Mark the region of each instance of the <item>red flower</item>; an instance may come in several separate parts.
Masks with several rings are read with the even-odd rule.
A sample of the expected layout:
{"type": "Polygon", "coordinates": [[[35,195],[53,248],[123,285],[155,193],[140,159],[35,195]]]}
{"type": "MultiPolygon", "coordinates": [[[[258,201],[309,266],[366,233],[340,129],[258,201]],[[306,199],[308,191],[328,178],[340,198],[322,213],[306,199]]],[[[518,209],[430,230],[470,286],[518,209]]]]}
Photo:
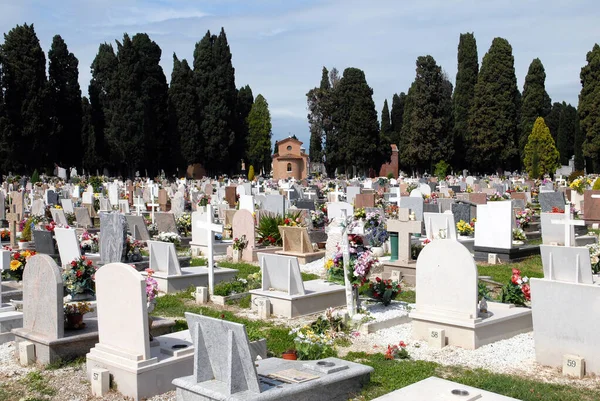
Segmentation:
{"type": "Polygon", "coordinates": [[[376,277],[376,281],[379,282],[381,282],[381,278],[380,277],[376,277]]]}
{"type": "Polygon", "coordinates": [[[87,261],[87,266],[91,266],[93,262],[90,260],[87,261]]]}
{"type": "Polygon", "coordinates": [[[515,275],[520,275],[521,272],[519,272],[521,271],[515,268],[512,269],[512,274],[515,275]]]}
{"type": "Polygon", "coordinates": [[[511,282],[516,285],[518,284],[519,276],[515,275],[514,274],[511,278],[511,282]]]}
{"type": "Polygon", "coordinates": [[[72,261],[71,263],[71,267],[72,265],[73,267],[77,266],[77,262],[76,261],[72,261]]]}
{"type": "Polygon", "coordinates": [[[522,291],[526,299],[526,300],[530,301],[531,299],[530,288],[529,284],[523,284],[521,288],[522,291]]]}
{"type": "Polygon", "coordinates": [[[19,259],[21,256],[19,252],[16,252],[14,255],[14,259],[19,259]]]}
{"type": "Polygon", "coordinates": [[[83,274],[83,272],[81,271],[77,271],[76,273],[76,277],[81,277],[83,274]]]}
{"type": "Polygon", "coordinates": [[[404,341],[400,341],[399,346],[402,347],[406,347],[406,343],[405,345],[404,341]]]}
{"type": "Polygon", "coordinates": [[[81,257],[81,260],[85,260],[86,258],[85,254],[84,256],[83,254],[81,257]]]}

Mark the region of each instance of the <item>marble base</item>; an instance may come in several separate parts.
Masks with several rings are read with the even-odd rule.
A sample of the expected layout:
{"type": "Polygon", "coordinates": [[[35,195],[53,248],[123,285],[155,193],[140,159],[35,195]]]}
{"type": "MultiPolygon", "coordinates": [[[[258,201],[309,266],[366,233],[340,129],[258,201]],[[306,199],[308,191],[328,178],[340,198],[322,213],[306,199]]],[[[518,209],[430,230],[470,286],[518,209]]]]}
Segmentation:
{"type": "Polygon", "coordinates": [[[485,316],[474,319],[461,319],[442,313],[431,313],[415,310],[409,314],[413,321],[413,338],[417,340],[428,341],[431,328],[445,329],[447,345],[452,345],[467,349],[476,349],[482,346],[523,333],[532,331],[533,327],[531,309],[518,307],[511,305],[492,302],[488,302],[488,312],[485,316]]]}
{"type": "Polygon", "coordinates": [[[112,382],[116,384],[118,392],[137,401],[161,394],[174,389],[173,380],[191,374],[193,370],[194,347],[189,336],[188,330],[156,337],[151,344],[151,360],[141,360],[131,359],[125,356],[122,351],[98,344],[88,352],[86,367],[88,380],[91,381],[92,369],[99,368],[107,369],[110,373],[112,382]],[[188,346],[182,349],[172,349],[179,344],[188,346]]]}
{"type": "MultiPolygon", "coordinates": [[[[173,275],[168,275],[162,272],[155,272],[152,277],[158,282],[159,291],[166,293],[173,293],[187,290],[191,286],[196,287],[201,286],[208,287],[208,279],[209,271],[207,267],[186,267],[181,268],[182,274],[181,276],[173,275]]],[[[222,268],[214,268],[214,278],[215,284],[224,281],[229,281],[234,279],[238,272],[236,269],[222,268]]],[[[146,275],[146,273],[142,271],[142,275],[146,275]]]]}
{"type": "MultiPolygon", "coordinates": [[[[221,241],[215,240],[213,246],[213,255],[216,256],[226,255],[228,246],[230,246],[232,242],[231,240],[227,241],[221,241]]],[[[194,242],[190,242],[191,253],[192,257],[199,257],[208,254],[208,246],[206,245],[195,244],[194,242]]]]}
{"type": "Polygon", "coordinates": [[[21,328],[23,324],[23,316],[22,312],[17,312],[12,305],[8,304],[0,304],[0,345],[7,342],[14,341],[14,335],[11,331],[14,329],[21,328]]]}
{"type": "Polygon", "coordinates": [[[286,293],[278,291],[264,291],[260,289],[250,291],[252,302],[251,302],[253,310],[257,309],[254,300],[258,298],[265,297],[270,300],[271,308],[271,314],[288,318],[293,318],[323,311],[330,307],[342,306],[346,304],[345,291],[344,286],[320,280],[304,281],[305,295],[295,295],[291,296],[286,293]]]}
{"type": "Polygon", "coordinates": [[[284,400],[289,401],[324,400],[333,401],[346,401],[359,393],[363,386],[369,383],[371,373],[375,370],[371,367],[335,358],[327,358],[323,360],[335,364],[334,368],[320,368],[315,364],[319,361],[290,361],[277,358],[270,358],[256,361],[256,369],[260,382],[261,393],[257,393],[247,390],[229,395],[223,391],[224,387],[223,383],[212,381],[196,383],[194,376],[181,377],[173,381],[177,389],[177,401],[206,401],[210,400],[251,401],[284,400]],[[286,383],[269,378],[266,376],[288,369],[294,369],[318,376],[316,379],[300,383],[286,383]]]}
{"type": "Polygon", "coordinates": [[[509,249],[481,247],[474,246],[474,259],[477,261],[483,261],[487,262],[488,258],[488,254],[497,254],[502,264],[503,263],[510,263],[519,261],[528,257],[540,254],[539,245],[521,245],[509,249]]]}
{"type": "Polygon", "coordinates": [[[281,255],[289,256],[293,256],[298,258],[298,263],[301,265],[307,264],[320,259],[325,256],[325,251],[321,251],[309,253],[290,252],[284,251],[277,251],[274,253],[281,255]]]}
{"type": "Polygon", "coordinates": [[[383,278],[388,279],[390,278],[393,271],[400,271],[400,278],[404,281],[405,285],[412,287],[416,287],[416,261],[407,261],[409,262],[397,261],[392,262],[390,261],[383,261],[383,278]]]}

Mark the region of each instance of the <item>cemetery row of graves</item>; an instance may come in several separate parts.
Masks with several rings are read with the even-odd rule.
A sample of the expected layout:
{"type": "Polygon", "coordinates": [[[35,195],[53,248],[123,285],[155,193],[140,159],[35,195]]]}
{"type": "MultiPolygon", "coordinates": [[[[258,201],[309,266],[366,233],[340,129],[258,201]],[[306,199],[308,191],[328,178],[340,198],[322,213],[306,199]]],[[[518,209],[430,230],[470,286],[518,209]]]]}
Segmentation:
{"type": "Polygon", "coordinates": [[[0,193],[0,219],[6,222],[1,232],[0,341],[0,400],[23,399],[197,400],[218,399],[355,399],[406,400],[457,399],[510,400],[600,400],[600,352],[595,345],[599,293],[600,253],[596,226],[600,221],[600,190],[594,190],[595,177],[533,181],[517,178],[459,176],[445,179],[287,180],[150,180],[120,181],[97,176],[67,181],[46,176],[34,184],[25,179],[4,181],[0,193]]]}

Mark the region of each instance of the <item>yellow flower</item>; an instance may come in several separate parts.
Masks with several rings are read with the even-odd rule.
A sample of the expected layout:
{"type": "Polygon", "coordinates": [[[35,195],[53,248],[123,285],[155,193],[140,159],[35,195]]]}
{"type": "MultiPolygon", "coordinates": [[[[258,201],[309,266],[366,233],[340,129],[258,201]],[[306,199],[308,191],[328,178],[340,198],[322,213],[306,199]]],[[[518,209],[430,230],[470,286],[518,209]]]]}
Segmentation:
{"type": "Polygon", "coordinates": [[[330,270],[334,265],[334,263],[332,259],[331,259],[327,260],[327,261],[325,265],[326,270],[330,270]]]}
{"type": "Polygon", "coordinates": [[[29,258],[31,255],[31,253],[27,250],[24,251],[20,254],[26,258],[29,258]]]}
{"type": "Polygon", "coordinates": [[[15,271],[19,269],[22,265],[22,263],[20,261],[16,260],[12,260],[10,263],[10,269],[11,271],[15,271]]]}
{"type": "Polygon", "coordinates": [[[55,209],[62,209],[62,207],[58,205],[55,205],[55,209]]]}

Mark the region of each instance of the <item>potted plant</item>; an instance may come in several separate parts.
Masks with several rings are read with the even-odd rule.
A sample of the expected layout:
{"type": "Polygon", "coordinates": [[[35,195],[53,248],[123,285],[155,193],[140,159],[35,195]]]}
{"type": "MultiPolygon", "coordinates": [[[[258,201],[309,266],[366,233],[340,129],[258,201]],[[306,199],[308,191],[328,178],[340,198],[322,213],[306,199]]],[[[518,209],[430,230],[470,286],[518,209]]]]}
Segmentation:
{"type": "Polygon", "coordinates": [[[90,259],[89,259],[84,255],[77,259],[72,261],[70,265],[65,268],[62,274],[64,284],[73,301],[93,299],[95,292],[95,275],[97,268],[90,259]]]}
{"type": "Polygon", "coordinates": [[[516,228],[514,229],[513,230],[513,242],[512,240],[513,245],[523,245],[525,240],[526,240],[526,235],[522,228],[516,228]]]}
{"type": "Polygon", "coordinates": [[[287,360],[297,360],[298,356],[297,357],[297,352],[295,349],[291,348],[286,351],[282,353],[282,359],[287,360]]]}
{"type": "Polygon", "coordinates": [[[23,271],[28,259],[32,256],[36,254],[36,251],[25,250],[21,252],[17,252],[13,253],[11,257],[10,268],[3,274],[5,278],[11,278],[17,281],[21,281],[23,276],[23,271]]]}
{"type": "Polygon", "coordinates": [[[66,330],[79,330],[85,328],[85,324],[83,321],[83,315],[89,312],[93,312],[90,303],[86,302],[79,302],[77,303],[69,303],[64,305],[64,326],[66,330]]]}
{"type": "Polygon", "coordinates": [[[20,223],[22,224],[21,231],[21,236],[19,240],[19,249],[23,250],[24,249],[28,249],[31,241],[32,233],[32,226],[33,224],[30,218],[26,220],[24,220],[20,223]]]}
{"type": "Polygon", "coordinates": [[[376,277],[376,282],[370,282],[368,287],[365,292],[367,296],[376,302],[381,302],[385,306],[390,305],[391,301],[394,300],[401,291],[400,283],[395,282],[390,279],[386,280],[381,279],[380,277],[376,277]]]}
{"type": "Polygon", "coordinates": [[[456,225],[457,231],[458,231],[459,237],[468,238],[472,237],[474,233],[474,223],[468,223],[464,220],[460,220],[456,225]]]}
{"type": "Polygon", "coordinates": [[[370,244],[372,253],[377,257],[381,257],[384,256],[384,252],[383,245],[388,238],[389,238],[389,234],[387,230],[382,226],[377,226],[367,231],[367,237],[370,244]]]}
{"type": "Polygon", "coordinates": [[[233,258],[233,262],[236,263],[240,261],[243,250],[246,246],[248,241],[247,240],[245,235],[242,235],[242,237],[238,239],[239,238],[235,238],[233,241],[233,245],[232,246],[233,250],[232,254],[233,258]]]}

